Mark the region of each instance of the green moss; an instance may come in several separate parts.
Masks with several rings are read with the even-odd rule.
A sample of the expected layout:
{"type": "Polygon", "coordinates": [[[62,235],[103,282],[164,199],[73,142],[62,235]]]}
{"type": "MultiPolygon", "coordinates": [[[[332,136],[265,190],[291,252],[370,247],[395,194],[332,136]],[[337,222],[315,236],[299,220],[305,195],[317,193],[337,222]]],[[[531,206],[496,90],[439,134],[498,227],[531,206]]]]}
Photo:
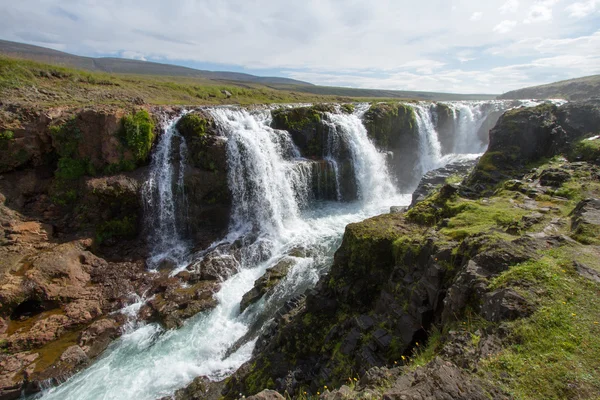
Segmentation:
{"type": "Polygon", "coordinates": [[[569,160],[578,161],[596,162],[600,161],[600,139],[591,140],[585,139],[576,143],[571,150],[568,155],[569,160]]]}
{"type": "Polygon", "coordinates": [[[50,133],[54,140],[55,141],[57,153],[62,157],[71,157],[75,156],[82,136],[81,132],[77,125],[77,120],[75,117],[70,119],[61,125],[50,126],[50,133]]]}
{"type": "Polygon", "coordinates": [[[0,132],[0,142],[5,141],[10,141],[14,139],[14,132],[10,130],[5,130],[2,132],[0,132]]]}
{"type": "Polygon", "coordinates": [[[121,219],[115,219],[104,222],[99,225],[96,230],[96,241],[100,244],[112,238],[118,237],[125,238],[129,238],[134,237],[137,233],[137,218],[128,216],[121,219]]]}
{"type": "Polygon", "coordinates": [[[342,104],[341,107],[342,111],[347,114],[351,114],[354,113],[355,109],[355,105],[351,103],[345,103],[347,104],[342,104]]]}
{"type": "Polygon", "coordinates": [[[207,129],[210,123],[207,119],[197,114],[190,113],[183,116],[177,125],[180,132],[186,136],[191,136],[199,138],[204,138],[207,133],[207,129]]]}
{"type": "Polygon", "coordinates": [[[61,157],[58,162],[58,167],[55,173],[55,177],[59,179],[66,180],[75,180],[87,174],[93,175],[93,168],[87,160],[83,160],[75,159],[68,157],[61,157]]]}
{"type": "Polygon", "coordinates": [[[155,126],[154,122],[147,111],[142,110],[132,114],[124,116],[122,120],[122,126],[117,135],[126,149],[132,152],[136,163],[144,162],[148,157],[153,143],[155,126]]]}
{"type": "Polygon", "coordinates": [[[407,137],[410,138],[415,138],[417,134],[417,128],[416,115],[414,110],[410,105],[401,103],[377,103],[372,105],[365,115],[365,124],[368,134],[380,148],[389,149],[402,145],[402,140],[407,137]]]}

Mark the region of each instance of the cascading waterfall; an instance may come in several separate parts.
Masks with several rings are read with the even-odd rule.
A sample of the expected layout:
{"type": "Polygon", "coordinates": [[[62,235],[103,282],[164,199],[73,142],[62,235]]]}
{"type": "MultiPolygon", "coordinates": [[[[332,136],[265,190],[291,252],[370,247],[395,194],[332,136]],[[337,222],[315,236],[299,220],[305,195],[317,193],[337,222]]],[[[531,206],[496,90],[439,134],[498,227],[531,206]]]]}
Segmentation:
{"type": "Polygon", "coordinates": [[[434,169],[441,167],[443,163],[441,151],[441,145],[439,141],[437,129],[434,124],[432,113],[432,105],[420,103],[412,105],[415,112],[419,137],[419,148],[420,152],[418,170],[414,172],[421,176],[434,169]]]}
{"type": "MultiPolygon", "coordinates": [[[[181,329],[165,332],[156,324],[145,325],[123,335],[92,366],[69,379],[66,383],[44,393],[44,399],[154,399],[170,395],[178,388],[185,386],[196,376],[205,375],[213,379],[223,379],[251,357],[256,335],[253,329],[269,319],[287,300],[314,285],[329,266],[346,225],[389,210],[389,206],[410,203],[409,195],[396,195],[387,172],[384,158],[368,139],[359,115],[328,115],[332,130],[345,147],[351,150],[353,169],[361,195],[361,202],[316,201],[315,184],[319,181],[337,192],[333,198],[340,198],[338,162],[333,152],[327,160],[319,162],[302,158],[287,132],[269,128],[270,114],[269,110],[252,112],[231,108],[215,108],[207,110],[214,118],[220,130],[227,139],[229,186],[233,194],[233,208],[229,234],[215,248],[224,249],[240,242],[244,243],[243,251],[237,253],[240,272],[223,282],[216,296],[218,304],[214,310],[194,316],[181,329]],[[265,297],[240,314],[239,305],[242,297],[265,271],[283,260],[291,262],[292,266],[288,274],[269,297],[265,297]],[[323,166],[320,178],[316,178],[319,163],[323,166]],[[236,342],[240,345],[231,352],[230,347],[236,342]]],[[[174,121],[170,121],[153,156],[152,173],[148,183],[148,193],[153,192],[151,209],[155,216],[157,227],[164,227],[155,240],[157,261],[168,253],[169,237],[163,237],[164,232],[176,233],[170,238],[177,238],[177,228],[166,215],[175,213],[176,204],[166,199],[175,197],[180,179],[175,168],[167,161],[172,151],[172,141],[178,134],[174,128],[174,121]],[[153,208],[164,203],[166,210],[153,208]]]]}
{"type": "MultiPolygon", "coordinates": [[[[367,106],[358,106],[355,115],[328,113],[324,121],[330,127],[322,161],[304,159],[287,133],[270,128],[270,112],[227,108],[208,109],[227,141],[229,184],[234,199],[229,233],[222,241],[190,259],[200,259],[213,248],[226,253],[242,242],[242,251],[232,251],[228,256],[237,257],[239,272],[224,281],[216,297],[219,303],[215,309],[197,315],[186,322],[182,328],[165,332],[158,324],[136,325],[119,339],[90,367],[74,376],[61,386],[50,389],[43,394],[44,399],[154,399],[170,395],[197,376],[205,375],[213,379],[223,379],[251,357],[257,333],[264,321],[269,320],[284,302],[315,284],[329,266],[346,225],[389,210],[389,206],[409,204],[411,195],[397,195],[387,171],[385,155],[378,152],[369,139],[360,118],[367,106]],[[266,270],[283,261],[290,262],[292,266],[286,278],[277,285],[274,291],[240,313],[240,300],[266,270]],[[349,179],[354,180],[359,201],[325,201],[343,198],[342,185],[349,179]]],[[[164,123],[165,130],[153,155],[150,176],[144,192],[149,204],[147,214],[153,218],[153,259],[157,266],[166,259],[178,265],[186,258],[186,247],[180,236],[182,227],[177,225],[178,196],[182,195],[185,154],[185,145],[174,127],[176,120],[164,123]]],[[[447,156],[442,154],[431,104],[414,104],[421,146],[418,175],[449,162],[447,156]]],[[[453,121],[470,129],[464,131],[466,139],[455,146],[456,152],[471,151],[471,138],[478,128],[474,125],[485,116],[473,112],[473,118],[456,106],[456,116],[467,115],[463,121],[453,121]]]]}
{"type": "Polygon", "coordinates": [[[166,118],[161,125],[163,133],[153,154],[150,167],[149,176],[142,189],[145,209],[145,229],[149,237],[149,243],[152,249],[148,263],[150,268],[154,269],[165,263],[171,267],[183,262],[188,251],[188,247],[182,237],[184,227],[178,225],[178,212],[186,213],[186,201],[183,180],[187,154],[187,148],[184,138],[180,135],[175,126],[180,117],[166,118]],[[178,163],[178,169],[173,165],[178,163]],[[177,140],[180,146],[176,146],[177,140]]]}
{"type": "MultiPolygon", "coordinates": [[[[384,156],[380,153],[369,139],[366,129],[361,118],[369,108],[369,104],[360,104],[354,113],[350,115],[339,113],[327,113],[327,121],[325,121],[329,126],[329,141],[328,158],[334,160],[338,155],[340,142],[344,143],[350,152],[352,165],[357,186],[358,198],[366,203],[370,203],[379,199],[393,197],[396,191],[390,178],[384,156]]],[[[337,163],[335,163],[336,179],[339,183],[337,163]]]]}
{"type": "Polygon", "coordinates": [[[459,154],[476,154],[483,153],[487,147],[487,143],[482,142],[477,136],[478,131],[482,126],[488,116],[493,113],[505,110],[507,102],[502,101],[486,102],[453,102],[445,103],[453,112],[455,139],[452,153],[459,154]]]}

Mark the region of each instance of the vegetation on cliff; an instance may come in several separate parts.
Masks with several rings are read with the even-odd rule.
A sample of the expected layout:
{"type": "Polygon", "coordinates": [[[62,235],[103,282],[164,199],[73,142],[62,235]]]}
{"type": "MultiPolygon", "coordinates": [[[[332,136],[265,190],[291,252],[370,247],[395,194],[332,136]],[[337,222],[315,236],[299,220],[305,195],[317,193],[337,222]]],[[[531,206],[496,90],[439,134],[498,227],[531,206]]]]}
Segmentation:
{"type": "Polygon", "coordinates": [[[223,393],[229,398],[270,388],[302,398],[313,396],[324,398],[410,398],[417,394],[434,398],[498,398],[538,399],[595,398],[600,391],[600,308],[595,300],[600,293],[600,267],[597,244],[600,222],[600,172],[595,156],[583,156],[596,147],[599,139],[586,140],[597,133],[595,121],[600,115],[600,107],[588,104],[556,108],[519,110],[505,115],[493,131],[490,151],[467,180],[459,184],[446,184],[405,214],[387,214],[349,225],[330,272],[297,306],[276,321],[278,328],[258,341],[255,357],[229,380],[223,393]]]}

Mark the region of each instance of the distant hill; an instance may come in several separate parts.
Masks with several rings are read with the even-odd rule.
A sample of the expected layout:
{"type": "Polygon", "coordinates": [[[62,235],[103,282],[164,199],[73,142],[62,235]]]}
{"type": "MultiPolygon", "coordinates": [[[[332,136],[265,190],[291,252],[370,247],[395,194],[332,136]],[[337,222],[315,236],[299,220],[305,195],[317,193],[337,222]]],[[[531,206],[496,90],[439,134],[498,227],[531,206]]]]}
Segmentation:
{"type": "Polygon", "coordinates": [[[249,74],[221,71],[208,71],[167,64],[118,58],[97,58],[78,56],[42,47],[8,41],[0,40],[0,54],[51,64],[98,72],[151,75],[193,77],[214,80],[222,80],[238,82],[246,82],[266,84],[285,84],[310,86],[310,83],[281,77],[262,77],[249,74]]]}
{"type": "Polygon", "coordinates": [[[365,89],[314,85],[306,86],[299,85],[295,86],[284,84],[268,84],[268,86],[274,89],[284,90],[288,90],[319,95],[340,96],[351,97],[374,98],[405,99],[432,101],[456,101],[479,100],[494,100],[498,96],[494,94],[462,94],[439,92],[392,90],[370,89],[365,89]]]}
{"type": "Polygon", "coordinates": [[[334,96],[339,98],[370,99],[384,98],[389,99],[404,99],[437,101],[466,100],[489,100],[497,98],[497,94],[463,94],[417,91],[363,89],[314,85],[310,83],[287,78],[275,77],[260,77],[249,74],[221,71],[208,71],[167,64],[118,58],[96,58],[79,56],[42,47],[3,40],[0,40],[0,55],[81,70],[114,74],[129,74],[159,77],[190,78],[194,79],[215,81],[219,84],[240,86],[255,85],[262,85],[275,90],[309,95],[324,96],[334,96]]]}
{"type": "Polygon", "coordinates": [[[588,99],[596,96],[600,96],[600,75],[589,76],[573,79],[537,86],[520,89],[508,92],[498,97],[498,99],[544,99],[559,98],[569,100],[579,100],[588,99]]]}

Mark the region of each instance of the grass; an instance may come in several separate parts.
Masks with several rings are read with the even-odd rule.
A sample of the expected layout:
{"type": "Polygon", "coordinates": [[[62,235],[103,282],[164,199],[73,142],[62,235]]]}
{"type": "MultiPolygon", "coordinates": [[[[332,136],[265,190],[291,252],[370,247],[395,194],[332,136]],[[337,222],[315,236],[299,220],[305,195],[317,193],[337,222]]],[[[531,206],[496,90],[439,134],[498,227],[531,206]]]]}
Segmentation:
{"type": "Polygon", "coordinates": [[[484,361],[484,369],[491,374],[499,385],[515,399],[572,399],[595,398],[600,391],[600,303],[590,299],[597,299],[600,294],[600,285],[578,275],[573,264],[574,259],[600,271],[598,251],[580,246],[564,246],[546,252],[540,260],[526,262],[508,270],[493,281],[490,287],[495,288],[508,286],[522,288],[521,292],[538,306],[533,316],[507,323],[511,344],[501,352],[484,361]]]}
{"type": "Polygon", "coordinates": [[[154,105],[170,105],[253,104],[290,103],[339,102],[366,101],[370,99],[361,96],[325,95],[297,91],[295,86],[276,89],[257,83],[223,82],[199,78],[125,74],[112,74],[86,71],[0,56],[0,96],[4,102],[35,104],[47,106],[99,104],[116,105],[129,105],[133,103],[142,103],[154,105]],[[231,98],[227,95],[225,91],[231,93],[231,98]]]}

